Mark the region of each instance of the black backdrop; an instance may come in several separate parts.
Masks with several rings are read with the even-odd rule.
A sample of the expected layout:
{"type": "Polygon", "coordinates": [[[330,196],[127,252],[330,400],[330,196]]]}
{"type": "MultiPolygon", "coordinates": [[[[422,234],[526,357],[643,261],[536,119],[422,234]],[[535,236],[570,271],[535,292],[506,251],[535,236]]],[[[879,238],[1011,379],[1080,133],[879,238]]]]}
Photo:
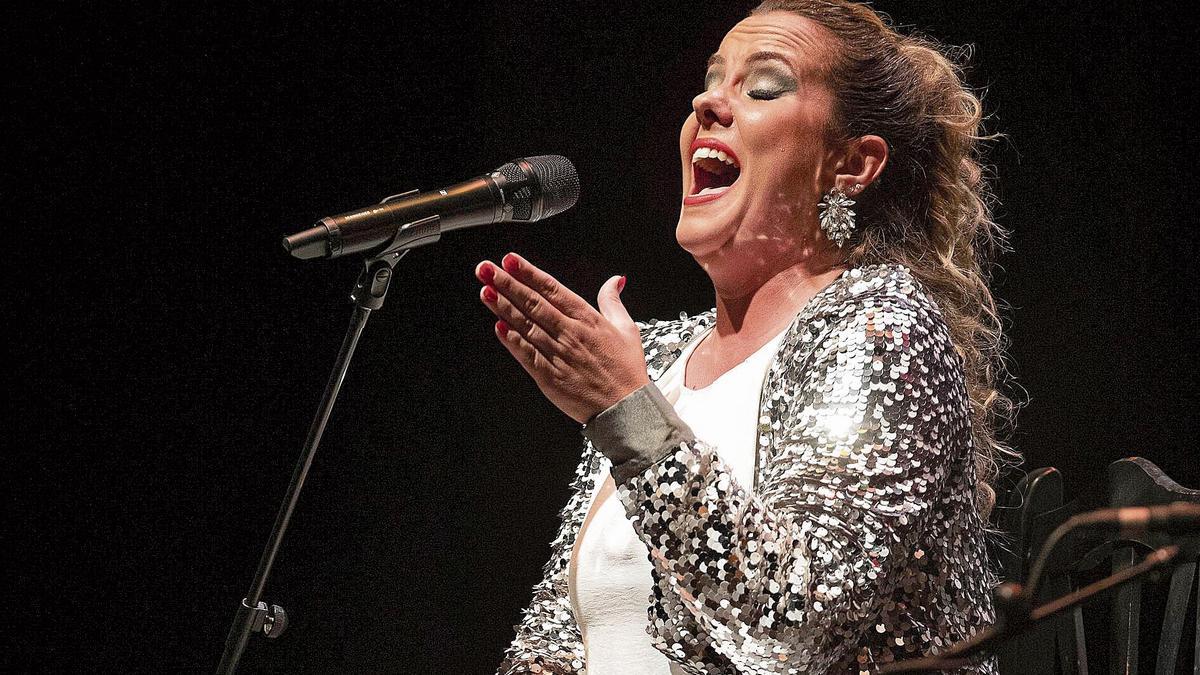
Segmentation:
{"type": "MultiPolygon", "coordinates": [[[[7,548],[16,555],[5,657],[15,669],[212,670],[233,609],[245,590],[349,315],[345,296],[357,272],[357,261],[301,262],[284,257],[277,238],[325,216],[413,187],[437,188],[526,154],[561,153],[578,165],[584,191],[579,207],[550,223],[459,232],[403,261],[388,304],[369,325],[268,590],[294,617],[281,640],[251,642],[245,671],[486,672],[498,659],[546,555],[578,449],[578,431],[546,402],[494,340],[471,273],[476,261],[516,249],[590,297],[609,274],[627,274],[626,302],[636,318],[665,317],[710,306],[706,279],[672,240],[678,200],[677,132],[700,82],[704,59],[749,5],[741,3],[464,3],[459,6],[394,2],[364,5],[85,3],[83,8],[48,4],[5,20],[13,94],[4,114],[16,151],[8,165],[10,286],[7,548]]],[[[1107,462],[1140,453],[1186,484],[1200,485],[1196,462],[1196,170],[1189,94],[1196,77],[1190,24],[1166,3],[888,2],[877,6],[947,42],[977,45],[970,82],[985,89],[991,129],[1008,135],[993,148],[1003,221],[1015,234],[996,287],[1008,304],[1016,371],[1029,396],[1015,441],[1032,466],[1060,466],[1073,493],[1099,500],[1107,462]]]]}

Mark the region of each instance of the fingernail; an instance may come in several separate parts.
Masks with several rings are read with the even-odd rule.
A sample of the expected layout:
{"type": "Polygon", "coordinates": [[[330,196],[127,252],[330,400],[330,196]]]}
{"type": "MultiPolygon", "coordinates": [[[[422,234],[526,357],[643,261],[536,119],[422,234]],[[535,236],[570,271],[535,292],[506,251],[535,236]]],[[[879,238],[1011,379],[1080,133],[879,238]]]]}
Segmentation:
{"type": "Polygon", "coordinates": [[[517,272],[520,266],[518,258],[512,253],[506,254],[502,260],[502,264],[505,270],[511,273],[517,272]]]}
{"type": "Polygon", "coordinates": [[[617,288],[618,292],[622,291],[625,286],[626,282],[626,276],[621,276],[618,281],[617,288]]]}
{"type": "Polygon", "coordinates": [[[490,262],[484,261],[477,266],[476,273],[477,277],[486,284],[490,284],[493,282],[495,274],[495,270],[490,262]]]}
{"type": "Polygon", "coordinates": [[[494,303],[497,301],[498,297],[497,293],[492,286],[483,286],[481,294],[485,302],[490,303],[494,303]]]}
{"type": "Polygon", "coordinates": [[[510,330],[508,325],[504,320],[500,320],[495,323],[495,328],[498,333],[502,338],[506,338],[509,331],[510,330]]]}

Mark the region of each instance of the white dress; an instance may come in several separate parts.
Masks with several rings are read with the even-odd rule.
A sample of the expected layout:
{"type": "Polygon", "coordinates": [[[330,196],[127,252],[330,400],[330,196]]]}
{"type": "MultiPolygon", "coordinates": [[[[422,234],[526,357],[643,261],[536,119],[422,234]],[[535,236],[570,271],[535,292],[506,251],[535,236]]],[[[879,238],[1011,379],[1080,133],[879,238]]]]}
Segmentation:
{"type": "MultiPolygon", "coordinates": [[[[570,599],[586,652],[587,675],[679,675],[684,672],[653,647],[646,631],[649,600],[653,582],[647,548],[636,533],[615,493],[608,462],[604,461],[597,474],[588,515],[576,539],[576,549],[568,573],[570,599]]],[[[683,386],[687,359],[707,333],[697,335],[656,383],[681,418],[698,437],[713,446],[741,485],[752,485],[759,398],[766,372],[786,329],[704,389],[694,390],[683,386]]]]}

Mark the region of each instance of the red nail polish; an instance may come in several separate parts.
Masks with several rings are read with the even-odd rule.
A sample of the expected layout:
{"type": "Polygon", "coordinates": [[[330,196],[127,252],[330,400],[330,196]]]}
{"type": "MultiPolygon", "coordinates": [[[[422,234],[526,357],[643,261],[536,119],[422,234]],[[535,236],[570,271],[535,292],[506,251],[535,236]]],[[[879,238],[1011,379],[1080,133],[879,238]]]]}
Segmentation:
{"type": "Polygon", "coordinates": [[[494,303],[497,301],[498,297],[497,293],[493,287],[489,286],[485,286],[482,290],[482,295],[485,301],[489,303],[494,303]]]}
{"type": "Polygon", "coordinates": [[[506,338],[508,333],[510,329],[506,322],[502,320],[498,320],[495,325],[496,330],[502,338],[506,338]]]}
{"type": "Polygon", "coordinates": [[[626,282],[626,276],[621,276],[617,284],[617,288],[618,292],[622,291],[625,286],[626,282]]]}
{"type": "Polygon", "coordinates": [[[511,273],[517,272],[520,266],[519,261],[515,255],[511,253],[507,253],[502,260],[502,264],[505,270],[511,273]]]}
{"type": "Polygon", "coordinates": [[[493,282],[495,274],[495,270],[491,263],[485,261],[478,269],[478,278],[486,284],[490,284],[493,282]]]}

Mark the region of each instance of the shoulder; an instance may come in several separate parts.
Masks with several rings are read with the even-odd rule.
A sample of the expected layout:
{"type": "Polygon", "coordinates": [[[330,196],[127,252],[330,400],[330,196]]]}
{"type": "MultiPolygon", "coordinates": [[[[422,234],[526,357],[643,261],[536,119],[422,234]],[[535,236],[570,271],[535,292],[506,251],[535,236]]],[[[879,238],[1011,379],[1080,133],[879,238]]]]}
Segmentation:
{"type": "Polygon", "coordinates": [[[961,367],[945,320],[934,298],[905,266],[893,264],[879,264],[849,270],[821,295],[818,306],[813,308],[808,324],[809,336],[817,353],[844,360],[853,354],[873,358],[878,365],[917,360],[955,370],[961,367]]]}
{"type": "Polygon", "coordinates": [[[969,400],[961,362],[946,323],[934,299],[906,268],[894,264],[852,270],[837,281],[840,286],[821,296],[822,306],[809,319],[808,347],[797,351],[794,366],[784,370],[790,377],[791,413],[799,426],[825,435],[825,439],[863,440],[872,430],[894,434],[879,447],[890,447],[893,439],[906,447],[914,437],[943,436],[946,443],[958,448],[959,431],[969,426],[969,400]],[[846,437],[847,426],[858,430],[846,437]]]}
{"type": "Polygon", "coordinates": [[[879,264],[849,270],[823,293],[811,315],[813,321],[826,324],[857,325],[871,332],[889,328],[908,328],[948,335],[948,329],[939,307],[933,297],[905,266],[894,264],[879,264]]]}
{"type": "Polygon", "coordinates": [[[940,312],[934,299],[906,266],[895,264],[875,264],[848,270],[828,287],[815,301],[814,316],[841,316],[868,311],[871,307],[886,306],[921,313],[934,312],[940,319],[940,312]]]}

